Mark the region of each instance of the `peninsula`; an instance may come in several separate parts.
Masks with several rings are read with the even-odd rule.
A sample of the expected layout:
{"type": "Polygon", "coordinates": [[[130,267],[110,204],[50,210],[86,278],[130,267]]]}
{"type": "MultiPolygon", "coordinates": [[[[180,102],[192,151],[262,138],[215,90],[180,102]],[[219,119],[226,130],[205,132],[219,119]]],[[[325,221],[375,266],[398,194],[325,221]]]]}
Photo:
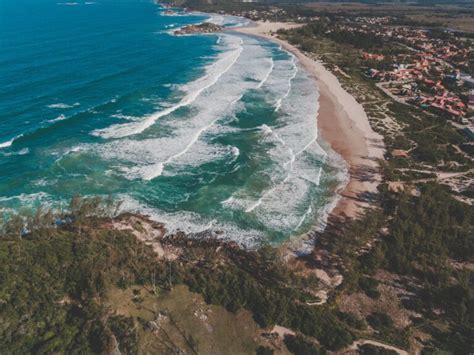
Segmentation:
{"type": "Polygon", "coordinates": [[[223,30],[223,27],[209,22],[205,22],[200,24],[194,25],[189,25],[181,28],[175,31],[174,32],[175,35],[180,35],[199,34],[206,34],[211,33],[218,32],[223,30]]]}

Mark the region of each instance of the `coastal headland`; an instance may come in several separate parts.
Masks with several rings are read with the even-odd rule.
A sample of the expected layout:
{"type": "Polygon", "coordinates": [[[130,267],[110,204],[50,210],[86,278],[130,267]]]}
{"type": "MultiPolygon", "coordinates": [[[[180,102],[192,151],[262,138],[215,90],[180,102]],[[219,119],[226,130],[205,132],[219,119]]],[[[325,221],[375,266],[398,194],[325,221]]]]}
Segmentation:
{"type": "Polygon", "coordinates": [[[200,34],[217,32],[223,30],[223,27],[209,22],[203,22],[205,23],[194,25],[189,25],[175,31],[174,32],[175,35],[184,35],[202,33],[200,34]]]}
{"type": "Polygon", "coordinates": [[[341,197],[331,214],[331,217],[344,217],[355,218],[361,213],[362,209],[369,207],[373,196],[377,191],[377,187],[381,180],[381,176],[378,171],[378,161],[384,158],[384,146],[382,136],[373,131],[363,107],[342,87],[335,75],[330,72],[322,63],[311,58],[297,48],[286,41],[276,36],[276,32],[280,29],[289,29],[301,26],[295,23],[267,22],[256,22],[256,26],[234,29],[238,32],[263,38],[277,43],[297,57],[300,62],[314,79],[320,94],[320,105],[317,119],[319,132],[322,139],[348,163],[350,176],[347,185],[338,193],[341,197]]]}

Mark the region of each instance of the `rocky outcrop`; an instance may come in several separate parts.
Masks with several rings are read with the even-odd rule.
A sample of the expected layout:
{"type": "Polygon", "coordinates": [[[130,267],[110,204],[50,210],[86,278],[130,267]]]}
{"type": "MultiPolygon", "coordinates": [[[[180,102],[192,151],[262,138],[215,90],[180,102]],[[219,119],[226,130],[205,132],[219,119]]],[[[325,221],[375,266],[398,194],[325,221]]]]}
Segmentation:
{"type": "Polygon", "coordinates": [[[198,33],[210,33],[219,32],[223,30],[223,26],[222,26],[207,22],[204,23],[195,25],[189,25],[175,31],[174,32],[175,35],[184,35],[198,33]]]}

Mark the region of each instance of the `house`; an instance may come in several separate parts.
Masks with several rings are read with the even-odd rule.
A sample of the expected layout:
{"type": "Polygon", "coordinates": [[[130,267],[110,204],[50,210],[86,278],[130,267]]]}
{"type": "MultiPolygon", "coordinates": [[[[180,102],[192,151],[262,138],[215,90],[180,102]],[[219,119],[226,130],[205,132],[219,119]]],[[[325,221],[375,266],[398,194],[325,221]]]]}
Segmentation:
{"type": "Polygon", "coordinates": [[[372,60],[381,61],[385,59],[385,56],[381,54],[376,54],[364,53],[363,56],[364,59],[367,60],[372,60]]]}
{"type": "Polygon", "coordinates": [[[409,156],[408,152],[405,150],[398,149],[394,149],[391,154],[393,157],[400,158],[408,158],[409,156]]]}

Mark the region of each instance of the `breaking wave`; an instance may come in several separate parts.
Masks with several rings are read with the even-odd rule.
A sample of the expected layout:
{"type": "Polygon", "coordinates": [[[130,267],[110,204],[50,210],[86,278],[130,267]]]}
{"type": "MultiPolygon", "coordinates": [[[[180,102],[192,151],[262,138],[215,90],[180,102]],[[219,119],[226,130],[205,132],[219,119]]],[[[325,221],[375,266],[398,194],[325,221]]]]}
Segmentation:
{"type": "Polygon", "coordinates": [[[73,104],[58,103],[52,104],[51,104],[47,106],[48,108],[59,109],[65,109],[75,107],[80,105],[81,104],[77,102],[73,104]]]}
{"type": "Polygon", "coordinates": [[[141,121],[127,124],[122,124],[114,125],[108,128],[94,131],[93,134],[106,138],[121,138],[140,133],[153,125],[160,118],[168,115],[181,108],[192,104],[201,94],[203,92],[217,83],[221,76],[225,74],[235,63],[240,56],[243,48],[242,47],[238,47],[218,60],[205,70],[207,74],[189,85],[191,89],[185,97],[177,104],[162,111],[152,114],[141,121]]]}
{"type": "MultiPolygon", "coordinates": [[[[98,69],[88,77],[83,88],[71,88],[70,95],[45,95],[38,107],[38,124],[24,127],[24,136],[15,145],[14,130],[4,134],[0,163],[5,170],[22,160],[26,172],[38,162],[45,169],[22,180],[26,194],[0,199],[0,207],[25,203],[34,203],[38,200],[66,202],[69,191],[77,191],[85,195],[98,195],[110,193],[124,202],[124,210],[144,213],[165,224],[170,233],[180,230],[194,234],[207,233],[234,240],[246,247],[253,247],[264,241],[277,243],[305,232],[322,221],[334,200],[334,191],[344,179],[343,170],[333,164],[331,156],[319,145],[317,125],[318,89],[298,62],[297,58],[276,45],[252,37],[225,31],[219,35],[179,37],[156,35],[174,50],[176,43],[196,43],[196,47],[172,57],[155,52],[134,77],[135,66],[120,61],[121,71],[98,69]],[[86,89],[104,85],[112,91],[89,93],[86,89]],[[157,63],[167,70],[163,76],[157,63]]],[[[213,15],[208,21],[229,27],[243,25],[242,19],[213,15]]],[[[156,17],[164,23],[156,29],[166,31],[185,24],[187,20],[156,17]]],[[[141,48],[136,52],[146,56],[141,48]]]]}

